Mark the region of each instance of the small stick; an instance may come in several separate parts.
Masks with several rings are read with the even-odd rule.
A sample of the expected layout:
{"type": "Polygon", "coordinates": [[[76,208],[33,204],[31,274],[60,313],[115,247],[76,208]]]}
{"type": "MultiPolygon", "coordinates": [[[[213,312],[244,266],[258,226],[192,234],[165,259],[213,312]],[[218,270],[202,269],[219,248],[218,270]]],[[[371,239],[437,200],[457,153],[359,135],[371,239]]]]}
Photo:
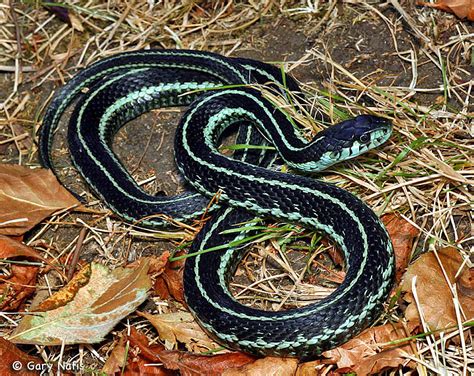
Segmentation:
{"type": "Polygon", "coordinates": [[[80,250],[81,250],[85,237],[87,233],[87,227],[83,227],[80,232],[76,245],[70,265],[67,272],[67,279],[69,282],[72,278],[79,259],[80,250]]]}

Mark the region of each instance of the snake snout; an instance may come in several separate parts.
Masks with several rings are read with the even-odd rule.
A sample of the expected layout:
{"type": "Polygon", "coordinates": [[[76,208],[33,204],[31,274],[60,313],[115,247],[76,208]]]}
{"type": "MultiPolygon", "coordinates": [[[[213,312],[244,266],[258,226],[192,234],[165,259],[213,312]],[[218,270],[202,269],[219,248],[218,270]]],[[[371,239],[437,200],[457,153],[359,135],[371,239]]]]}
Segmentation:
{"type": "Polygon", "coordinates": [[[340,127],[339,133],[335,128],[334,137],[338,139],[343,145],[343,147],[359,148],[362,152],[376,147],[387,141],[391,134],[392,130],[392,125],[389,120],[377,116],[369,115],[360,115],[352,119],[342,122],[334,127],[340,127]]]}

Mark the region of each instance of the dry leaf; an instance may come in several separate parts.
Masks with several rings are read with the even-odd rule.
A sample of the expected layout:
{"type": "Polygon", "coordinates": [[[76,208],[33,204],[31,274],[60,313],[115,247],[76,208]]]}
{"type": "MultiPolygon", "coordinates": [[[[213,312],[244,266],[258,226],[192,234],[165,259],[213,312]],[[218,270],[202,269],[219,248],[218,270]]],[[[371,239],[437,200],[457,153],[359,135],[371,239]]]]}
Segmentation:
{"type": "Polygon", "coordinates": [[[403,355],[406,353],[413,354],[410,343],[403,343],[399,345],[388,346],[387,343],[391,342],[411,336],[418,328],[420,324],[414,323],[409,323],[406,328],[401,324],[388,324],[367,329],[359,335],[337,348],[324,352],[323,356],[329,358],[329,362],[336,363],[341,373],[354,372],[358,375],[369,375],[379,373],[386,369],[392,369],[408,363],[407,358],[403,355]]]}
{"type": "Polygon", "coordinates": [[[140,357],[135,357],[130,359],[123,373],[117,373],[116,376],[138,376],[136,375],[145,376],[168,376],[177,375],[177,373],[155,364],[151,364],[142,358],[140,357]]]}
{"type": "MultiPolygon", "coordinates": [[[[149,267],[148,271],[148,275],[151,277],[158,275],[161,275],[164,271],[169,259],[170,255],[170,251],[165,251],[159,256],[147,256],[146,259],[148,260],[149,267]]],[[[141,258],[127,265],[130,268],[134,268],[138,266],[145,258],[141,258]]]]}
{"type": "MultiPolygon", "coordinates": [[[[221,375],[227,370],[240,367],[255,361],[255,358],[246,354],[235,352],[210,356],[193,354],[180,351],[171,351],[165,350],[159,354],[161,361],[167,369],[178,370],[182,376],[200,376],[207,375],[212,376],[221,375]]],[[[260,375],[266,375],[265,373],[260,375]]]]}
{"type": "Polygon", "coordinates": [[[149,257],[150,263],[149,275],[161,275],[165,270],[165,269],[169,262],[169,258],[171,255],[169,251],[165,251],[159,256],[153,256],[149,257]]]}
{"type": "Polygon", "coordinates": [[[396,274],[395,276],[397,284],[400,281],[408,265],[411,258],[413,245],[415,239],[419,234],[419,230],[404,219],[394,214],[388,214],[381,217],[382,221],[386,227],[392,241],[394,249],[396,264],[396,274]]]}
{"type": "Polygon", "coordinates": [[[262,375],[269,376],[287,376],[294,375],[298,366],[298,359],[292,358],[265,357],[265,358],[256,360],[255,362],[247,364],[241,367],[227,370],[222,373],[223,376],[258,376],[262,375]]]}
{"type": "Polygon", "coordinates": [[[439,0],[435,3],[426,2],[422,1],[418,1],[417,4],[418,5],[431,7],[436,9],[446,11],[454,14],[461,19],[467,18],[467,19],[474,22],[474,0],[439,0]]]}
{"type": "MultiPolygon", "coordinates": [[[[404,299],[411,303],[407,308],[405,315],[408,321],[419,320],[419,313],[412,294],[412,280],[416,275],[416,290],[422,312],[430,330],[444,329],[457,323],[453,300],[453,296],[444,276],[443,272],[434,252],[429,252],[420,256],[408,269],[404,277],[402,285],[402,291],[406,293],[404,299]]],[[[458,294],[461,306],[468,320],[474,318],[474,298],[468,291],[474,291],[473,280],[469,278],[472,271],[466,268],[463,272],[459,284],[455,284],[458,288],[458,294]]],[[[451,286],[455,283],[455,277],[462,264],[462,258],[457,250],[453,248],[445,248],[437,252],[440,260],[451,286]]]]}
{"type": "MultiPolygon", "coordinates": [[[[36,280],[39,269],[38,266],[29,265],[11,264],[9,276],[0,276],[0,296],[2,296],[0,307],[0,311],[15,311],[19,309],[25,300],[33,294],[35,290],[36,280]]],[[[33,249],[11,238],[0,235],[0,258],[4,259],[15,258],[39,260],[44,259],[33,249]]]]}
{"type": "Polygon", "coordinates": [[[145,262],[135,269],[125,268],[117,268],[112,271],[100,264],[91,264],[90,279],[85,271],[80,277],[72,282],[74,287],[65,286],[69,292],[73,291],[73,296],[65,294],[61,290],[58,294],[58,302],[65,305],[53,304],[56,294],[49,299],[48,306],[57,306],[59,307],[43,312],[38,312],[34,315],[24,317],[10,339],[16,343],[22,343],[46,345],[53,345],[83,343],[96,343],[102,341],[105,335],[124,317],[135,310],[147,298],[147,291],[151,286],[151,282],[147,274],[149,264],[145,262]],[[88,283],[80,287],[86,278],[88,283]]]}
{"type": "Polygon", "coordinates": [[[79,271],[68,283],[67,285],[53,295],[49,297],[44,300],[36,307],[32,310],[35,311],[44,312],[53,310],[64,306],[68,303],[72,301],[75,297],[80,288],[81,288],[89,283],[92,272],[91,265],[87,265],[79,271]]]}
{"type": "Polygon", "coordinates": [[[150,346],[148,337],[144,334],[138,331],[132,326],[130,329],[130,333],[127,337],[130,342],[130,346],[137,347],[140,353],[140,356],[151,362],[157,363],[161,362],[158,354],[166,349],[161,343],[157,343],[150,346]]]}
{"type": "Polygon", "coordinates": [[[29,371],[26,366],[28,363],[45,366],[45,362],[40,358],[29,355],[18,349],[15,345],[1,337],[0,338],[0,375],[5,376],[32,375],[32,376],[40,374],[36,371],[29,371]]]}
{"type": "Polygon", "coordinates": [[[74,206],[79,204],[76,198],[72,195],[59,183],[54,175],[51,171],[43,169],[32,170],[22,166],[8,165],[0,165],[0,206],[2,209],[0,213],[0,233],[7,235],[20,235],[28,231],[45,218],[59,210],[74,206]]]}
{"type": "Polygon", "coordinates": [[[234,352],[211,356],[203,355],[199,355],[181,351],[174,351],[164,350],[164,346],[160,344],[149,345],[149,341],[145,334],[139,332],[132,326],[128,338],[130,342],[130,346],[138,349],[137,353],[140,358],[154,364],[162,362],[167,369],[172,370],[180,371],[181,375],[219,375],[227,369],[241,366],[254,361],[254,357],[242,353],[234,352]]]}
{"type": "Polygon", "coordinates": [[[10,276],[1,278],[0,290],[0,294],[2,298],[0,305],[0,311],[15,311],[19,309],[27,298],[28,298],[35,292],[37,276],[39,269],[37,266],[20,265],[11,264],[10,276]]]}
{"type": "MultiPolygon", "coordinates": [[[[184,259],[182,260],[168,262],[165,267],[163,273],[158,276],[155,281],[154,287],[154,291],[156,295],[165,300],[166,300],[172,297],[180,303],[185,304],[184,293],[183,279],[184,263],[184,259]]],[[[176,256],[181,254],[179,252],[176,256]]]]}
{"type": "Polygon", "coordinates": [[[160,345],[154,345],[149,348],[148,339],[144,334],[140,333],[132,326],[130,335],[122,334],[119,341],[114,347],[102,369],[102,372],[108,375],[115,375],[119,376],[130,375],[149,375],[170,376],[175,374],[174,372],[166,369],[162,366],[156,364],[161,362],[158,356],[157,351],[164,351],[164,347],[160,345]]]}
{"type": "Polygon", "coordinates": [[[157,330],[161,339],[165,342],[165,347],[168,349],[172,349],[177,348],[178,342],[184,344],[189,351],[198,352],[202,352],[207,351],[221,347],[221,346],[211,340],[196,322],[189,312],[177,312],[164,314],[154,315],[146,313],[138,313],[142,316],[148,319],[157,330]]]}
{"type": "Polygon", "coordinates": [[[322,372],[323,367],[328,367],[328,365],[323,364],[321,360],[314,360],[316,361],[312,361],[299,364],[297,371],[295,375],[296,376],[312,376],[321,374],[322,372]]]}
{"type": "Polygon", "coordinates": [[[113,375],[117,372],[121,372],[126,364],[128,356],[126,346],[126,341],[124,337],[125,336],[121,336],[118,343],[116,343],[113,349],[110,353],[101,371],[108,375],[113,375]]]}
{"type": "Polygon", "coordinates": [[[7,236],[0,235],[0,258],[7,259],[5,258],[22,257],[45,261],[41,255],[35,250],[12,238],[7,236]]]}

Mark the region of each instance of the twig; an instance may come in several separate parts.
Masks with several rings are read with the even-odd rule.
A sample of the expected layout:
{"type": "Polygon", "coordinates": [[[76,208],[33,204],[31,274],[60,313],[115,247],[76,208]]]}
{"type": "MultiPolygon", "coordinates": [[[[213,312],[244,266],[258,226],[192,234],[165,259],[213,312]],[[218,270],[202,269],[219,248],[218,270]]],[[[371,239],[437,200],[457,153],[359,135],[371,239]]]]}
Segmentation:
{"type": "Polygon", "coordinates": [[[83,227],[80,232],[71,261],[68,268],[67,275],[67,279],[69,282],[72,278],[74,274],[77,264],[79,260],[80,251],[81,251],[84,240],[87,233],[88,229],[87,227],[83,227]]]}

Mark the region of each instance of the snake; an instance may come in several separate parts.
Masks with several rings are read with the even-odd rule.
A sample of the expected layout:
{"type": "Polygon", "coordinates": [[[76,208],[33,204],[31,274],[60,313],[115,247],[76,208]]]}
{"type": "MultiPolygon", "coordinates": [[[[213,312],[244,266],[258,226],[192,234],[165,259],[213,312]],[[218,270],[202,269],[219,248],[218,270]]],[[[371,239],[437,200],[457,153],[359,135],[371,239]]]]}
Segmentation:
{"type": "Polygon", "coordinates": [[[309,140],[303,135],[299,126],[283,107],[263,94],[261,88],[263,84],[290,102],[296,92],[301,93],[296,80],[277,66],[250,59],[228,57],[209,52],[190,50],[148,49],[111,55],[82,69],[55,93],[45,112],[39,136],[39,155],[42,166],[56,171],[52,156],[54,135],[67,108],[75,104],[67,126],[68,146],[73,164],[93,191],[112,211],[125,220],[156,228],[178,222],[198,219],[208,212],[212,214],[192,243],[184,269],[184,289],[186,304],[202,328],[225,347],[261,356],[272,355],[311,359],[349,340],[373,323],[380,315],[394,283],[394,250],[389,234],[380,219],[364,202],[348,191],[311,175],[342,161],[353,158],[386,142],[392,133],[392,124],[388,119],[366,113],[325,128],[309,140]],[[327,297],[307,306],[278,311],[267,311],[239,304],[230,291],[229,280],[247,250],[239,243],[252,233],[251,222],[259,218],[271,218],[325,233],[343,251],[346,273],[344,281],[327,297]],[[174,144],[176,165],[190,188],[174,196],[148,194],[136,182],[112,150],[113,138],[123,125],[150,110],[165,107],[187,107],[177,126],[174,144]],[[225,156],[219,149],[222,136],[237,130],[237,143],[248,146],[225,156]]]}

